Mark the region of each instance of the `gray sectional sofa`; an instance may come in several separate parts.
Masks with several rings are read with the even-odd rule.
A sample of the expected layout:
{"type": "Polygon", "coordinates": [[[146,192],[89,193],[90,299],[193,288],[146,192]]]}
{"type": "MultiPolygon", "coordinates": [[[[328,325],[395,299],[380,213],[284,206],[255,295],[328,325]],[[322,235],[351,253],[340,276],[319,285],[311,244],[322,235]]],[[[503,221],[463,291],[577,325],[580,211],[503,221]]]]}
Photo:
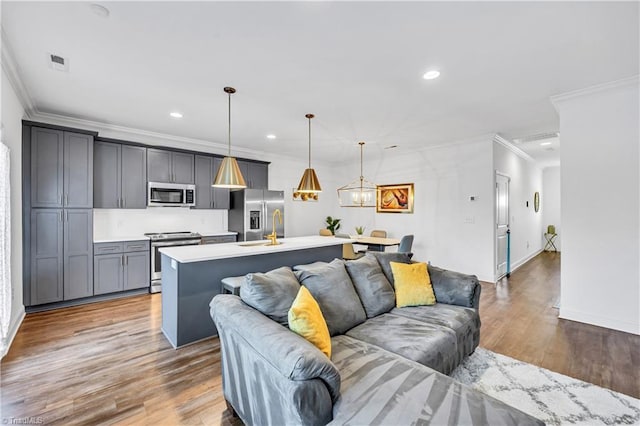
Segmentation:
{"type": "Polygon", "coordinates": [[[221,344],[223,392],[229,406],[247,425],[394,424],[543,424],[538,420],[484,394],[466,387],[446,375],[478,347],[480,327],[478,307],[481,286],[476,277],[428,266],[437,301],[436,305],[396,308],[390,261],[412,263],[408,256],[396,253],[375,253],[354,261],[335,260],[330,263],[317,263],[246,275],[239,296],[218,294],[211,302],[211,315],[217,327],[221,344]],[[286,315],[301,284],[307,287],[320,306],[331,335],[332,355],[330,359],[308,341],[288,329],[286,315]]]}

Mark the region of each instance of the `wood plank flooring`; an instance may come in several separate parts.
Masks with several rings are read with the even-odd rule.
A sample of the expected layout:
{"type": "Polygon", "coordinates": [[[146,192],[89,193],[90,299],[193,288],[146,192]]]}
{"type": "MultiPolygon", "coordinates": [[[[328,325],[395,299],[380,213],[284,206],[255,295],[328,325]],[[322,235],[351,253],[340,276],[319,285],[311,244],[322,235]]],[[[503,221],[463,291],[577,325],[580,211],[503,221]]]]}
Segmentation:
{"type": "MultiPolygon", "coordinates": [[[[1,419],[40,417],[44,424],[207,424],[239,424],[238,420],[231,418],[226,408],[221,389],[219,342],[217,338],[208,339],[175,351],[161,333],[161,294],[155,294],[27,315],[9,352],[1,363],[1,419]]],[[[582,324],[557,319],[557,309],[551,308],[559,295],[559,254],[542,253],[496,286],[484,282],[481,304],[482,329],[481,346],[494,351],[640,398],[639,349],[640,337],[582,324]]]]}

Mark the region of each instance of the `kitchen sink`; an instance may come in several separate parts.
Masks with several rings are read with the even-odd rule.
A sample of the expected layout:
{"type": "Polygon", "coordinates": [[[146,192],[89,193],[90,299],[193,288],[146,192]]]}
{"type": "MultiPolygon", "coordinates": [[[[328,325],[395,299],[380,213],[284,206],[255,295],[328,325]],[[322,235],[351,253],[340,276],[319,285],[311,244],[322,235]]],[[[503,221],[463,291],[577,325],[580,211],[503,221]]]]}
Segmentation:
{"type": "MultiPolygon", "coordinates": [[[[258,242],[253,242],[239,243],[238,246],[246,247],[265,246],[269,246],[271,245],[270,242],[266,241],[256,241],[258,242]]],[[[283,243],[279,242],[275,245],[280,245],[283,243]]]]}

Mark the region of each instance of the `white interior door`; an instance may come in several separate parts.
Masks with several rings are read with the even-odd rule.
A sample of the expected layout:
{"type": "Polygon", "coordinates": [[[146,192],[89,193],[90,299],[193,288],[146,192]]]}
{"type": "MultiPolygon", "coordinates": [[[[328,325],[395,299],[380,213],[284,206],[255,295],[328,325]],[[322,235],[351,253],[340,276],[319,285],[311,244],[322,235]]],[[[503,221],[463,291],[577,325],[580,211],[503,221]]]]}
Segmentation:
{"type": "Polygon", "coordinates": [[[507,259],[508,255],[507,232],[509,229],[509,189],[510,177],[496,172],[496,212],[495,216],[496,220],[496,281],[506,275],[507,271],[507,259]]]}

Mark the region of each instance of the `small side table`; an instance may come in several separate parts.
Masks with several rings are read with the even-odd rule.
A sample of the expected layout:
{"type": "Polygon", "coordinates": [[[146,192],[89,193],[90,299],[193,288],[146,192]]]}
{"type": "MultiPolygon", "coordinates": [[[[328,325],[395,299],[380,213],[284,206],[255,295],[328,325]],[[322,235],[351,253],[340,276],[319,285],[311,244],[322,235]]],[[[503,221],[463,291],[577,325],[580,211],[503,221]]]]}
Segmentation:
{"type": "Polygon", "coordinates": [[[221,280],[222,284],[222,294],[231,294],[239,296],[240,294],[240,288],[245,280],[245,276],[240,276],[236,277],[228,277],[221,280]]]}
{"type": "Polygon", "coordinates": [[[557,252],[557,249],[553,241],[557,238],[558,234],[554,233],[546,233],[544,234],[546,241],[546,245],[545,243],[544,251],[552,251],[557,252]]]}

